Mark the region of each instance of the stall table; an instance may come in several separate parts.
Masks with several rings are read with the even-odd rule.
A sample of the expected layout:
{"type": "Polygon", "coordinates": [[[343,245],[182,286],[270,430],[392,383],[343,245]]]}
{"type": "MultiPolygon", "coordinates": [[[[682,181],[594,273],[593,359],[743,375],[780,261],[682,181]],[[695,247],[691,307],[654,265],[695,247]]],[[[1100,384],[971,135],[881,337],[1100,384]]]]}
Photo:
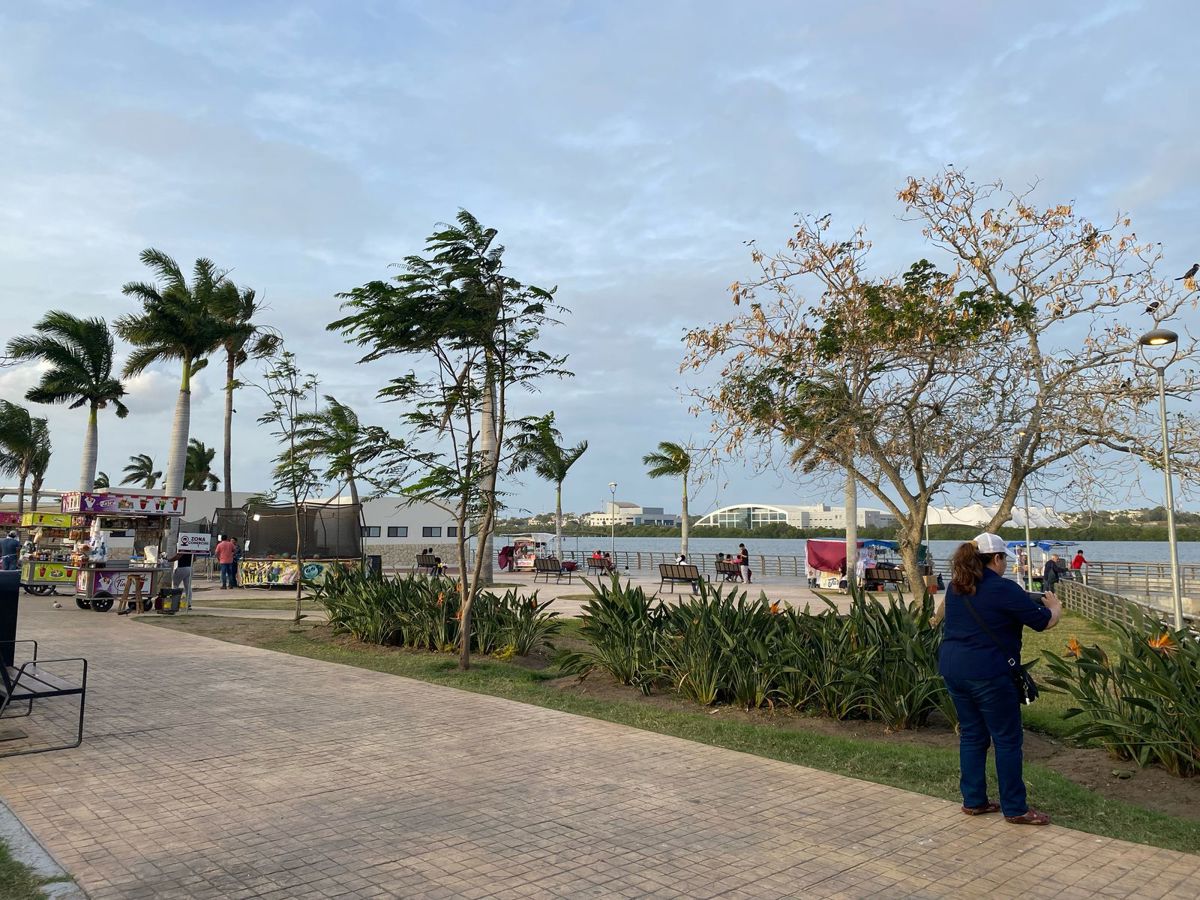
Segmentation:
{"type": "Polygon", "coordinates": [[[130,587],[129,599],[147,600],[158,593],[159,588],[167,585],[170,573],[167,567],[151,566],[126,562],[120,563],[92,564],[68,567],[75,577],[75,601],[80,608],[103,612],[108,611],[116,600],[125,595],[126,589],[130,587]],[[136,582],[131,587],[130,580],[141,577],[141,590],[136,590],[136,582]]]}

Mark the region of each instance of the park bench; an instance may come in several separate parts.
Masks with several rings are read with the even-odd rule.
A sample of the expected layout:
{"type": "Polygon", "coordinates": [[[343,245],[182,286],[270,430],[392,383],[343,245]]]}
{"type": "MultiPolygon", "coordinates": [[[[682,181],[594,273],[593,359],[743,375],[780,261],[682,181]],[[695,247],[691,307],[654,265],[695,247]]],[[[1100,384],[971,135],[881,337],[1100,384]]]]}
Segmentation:
{"type": "Polygon", "coordinates": [[[715,562],[715,571],[718,576],[722,576],[727,581],[741,579],[741,574],[740,565],[736,562],[731,562],[720,560],[715,562]]]}
{"type": "Polygon", "coordinates": [[[536,582],[538,578],[544,576],[548,585],[550,575],[555,575],[556,583],[560,583],[563,576],[567,577],[569,584],[573,571],[564,568],[558,559],[551,557],[536,557],[534,561],[534,581],[536,582]]]}
{"type": "Polygon", "coordinates": [[[74,696],[79,696],[79,713],[74,742],[41,748],[6,751],[0,742],[0,757],[31,754],[78,747],[82,742],[88,667],[87,659],[81,658],[38,659],[38,642],[30,640],[0,642],[0,718],[18,718],[32,715],[35,700],[74,696]],[[47,670],[44,666],[64,663],[81,663],[81,674],[79,680],[75,682],[47,670]],[[19,645],[29,645],[32,649],[32,658],[22,663],[15,663],[15,648],[19,645]],[[9,711],[16,704],[27,704],[25,711],[13,716],[9,711]]]}
{"type": "Polygon", "coordinates": [[[436,556],[433,554],[417,554],[414,566],[414,572],[419,573],[434,574],[436,567],[436,556]]]}
{"type": "Polygon", "coordinates": [[[698,589],[702,577],[697,566],[688,564],[670,564],[664,563],[659,565],[660,575],[660,589],[667,583],[671,584],[671,591],[673,594],[675,584],[687,583],[698,589]]]}
{"type": "Polygon", "coordinates": [[[587,562],[587,566],[589,573],[593,571],[602,574],[607,574],[612,572],[614,568],[612,561],[607,558],[588,558],[587,562]]]}

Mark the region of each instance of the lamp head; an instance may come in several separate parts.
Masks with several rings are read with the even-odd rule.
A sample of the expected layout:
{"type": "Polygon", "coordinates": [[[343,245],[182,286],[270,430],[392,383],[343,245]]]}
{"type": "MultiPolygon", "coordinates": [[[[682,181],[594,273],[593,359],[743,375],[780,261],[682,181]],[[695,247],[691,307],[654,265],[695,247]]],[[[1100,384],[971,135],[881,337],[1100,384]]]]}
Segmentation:
{"type": "Polygon", "coordinates": [[[617,484],[614,480],[614,482],[610,482],[608,486],[610,490],[615,492],[616,486],[617,488],[617,484]]]}
{"type": "Polygon", "coordinates": [[[1158,369],[1164,369],[1175,360],[1178,350],[1178,335],[1174,331],[1163,328],[1156,328],[1141,336],[1138,340],[1140,354],[1146,363],[1158,369]]]}
{"type": "Polygon", "coordinates": [[[1176,344],[1178,340],[1178,335],[1173,331],[1163,328],[1157,328],[1141,336],[1138,340],[1139,345],[1146,347],[1163,347],[1176,344]]]}

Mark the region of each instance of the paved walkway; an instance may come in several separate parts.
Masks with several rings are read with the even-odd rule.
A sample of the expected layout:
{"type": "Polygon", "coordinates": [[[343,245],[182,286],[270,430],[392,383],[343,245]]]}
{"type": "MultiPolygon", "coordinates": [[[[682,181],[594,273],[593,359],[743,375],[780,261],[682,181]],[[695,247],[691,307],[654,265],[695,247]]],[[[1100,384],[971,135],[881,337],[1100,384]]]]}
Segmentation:
{"type": "Polygon", "coordinates": [[[1067,897],[1195,897],[1200,858],[1061,829],[1015,828],[993,817],[965,818],[952,803],[629,728],[405,679],[208,640],[106,615],[22,603],[22,636],[41,639],[45,655],[86,654],[93,664],[87,740],[78,750],[0,761],[0,794],[94,898],[516,897],[1067,897]]]}

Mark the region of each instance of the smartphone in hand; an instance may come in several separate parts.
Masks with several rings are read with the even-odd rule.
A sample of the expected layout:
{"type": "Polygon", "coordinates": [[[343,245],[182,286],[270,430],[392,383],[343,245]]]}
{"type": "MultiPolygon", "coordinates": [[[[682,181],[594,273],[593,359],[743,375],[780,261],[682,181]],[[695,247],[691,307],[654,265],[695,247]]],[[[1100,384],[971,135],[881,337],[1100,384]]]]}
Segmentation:
{"type": "Polygon", "coordinates": [[[1044,592],[1027,592],[1029,598],[1039,605],[1045,606],[1044,597],[1044,592]]]}

